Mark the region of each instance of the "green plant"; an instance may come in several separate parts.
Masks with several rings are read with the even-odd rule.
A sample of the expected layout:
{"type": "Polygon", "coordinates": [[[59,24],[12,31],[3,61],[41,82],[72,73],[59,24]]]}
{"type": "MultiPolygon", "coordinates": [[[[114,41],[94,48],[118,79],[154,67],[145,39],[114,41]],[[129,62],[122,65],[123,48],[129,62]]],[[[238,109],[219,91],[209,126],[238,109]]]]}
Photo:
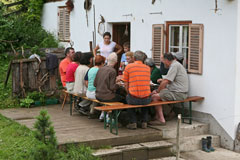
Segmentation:
{"type": "Polygon", "coordinates": [[[54,129],[51,122],[50,121],[50,117],[48,114],[47,110],[42,110],[41,109],[40,114],[37,118],[37,120],[34,125],[35,130],[34,133],[35,138],[37,138],[42,143],[39,145],[37,145],[33,152],[33,158],[36,160],[42,160],[40,159],[48,160],[55,159],[55,158],[57,155],[57,140],[56,138],[54,129]]]}
{"type": "Polygon", "coordinates": [[[26,98],[20,100],[20,105],[21,107],[25,107],[29,108],[31,105],[32,104],[34,103],[34,100],[30,98],[29,97],[28,95],[26,98]]]}
{"type": "Polygon", "coordinates": [[[66,158],[68,159],[81,160],[98,160],[100,159],[92,155],[92,149],[90,147],[83,145],[68,145],[67,148],[66,158]]]}
{"type": "Polygon", "coordinates": [[[28,97],[34,100],[35,101],[40,101],[43,106],[45,104],[46,96],[45,94],[40,92],[34,91],[33,92],[29,92],[28,95],[28,97]]]}

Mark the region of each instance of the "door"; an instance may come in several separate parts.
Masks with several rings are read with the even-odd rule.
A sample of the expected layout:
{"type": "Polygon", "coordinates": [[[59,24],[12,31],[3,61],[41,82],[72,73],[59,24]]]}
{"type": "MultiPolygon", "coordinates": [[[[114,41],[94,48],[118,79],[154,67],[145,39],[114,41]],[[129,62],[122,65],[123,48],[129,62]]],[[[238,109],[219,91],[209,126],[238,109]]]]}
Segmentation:
{"type": "MultiPolygon", "coordinates": [[[[131,36],[130,29],[130,23],[113,23],[112,28],[113,29],[112,32],[112,40],[123,47],[123,44],[126,42],[130,42],[130,34],[131,36]]],[[[117,71],[118,74],[118,71],[120,64],[122,54],[123,52],[124,54],[124,50],[121,54],[118,55],[118,62],[116,66],[115,67],[115,68],[117,71]]]]}

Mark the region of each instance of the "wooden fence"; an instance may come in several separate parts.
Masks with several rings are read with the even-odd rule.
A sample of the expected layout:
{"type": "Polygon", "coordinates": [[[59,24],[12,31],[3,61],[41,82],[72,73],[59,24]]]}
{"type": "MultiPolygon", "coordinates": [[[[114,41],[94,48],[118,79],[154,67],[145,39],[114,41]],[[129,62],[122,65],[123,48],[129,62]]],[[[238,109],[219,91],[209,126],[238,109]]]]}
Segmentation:
{"type": "MultiPolygon", "coordinates": [[[[48,71],[46,67],[46,58],[44,57],[42,58],[41,59],[41,64],[36,58],[32,59],[24,59],[16,60],[12,61],[12,67],[11,65],[12,71],[12,95],[14,96],[25,97],[27,92],[30,91],[53,91],[57,90],[57,80],[60,80],[58,68],[58,66],[55,70],[53,75],[51,75],[48,71]]],[[[59,64],[62,59],[64,58],[64,54],[59,54],[58,56],[57,54],[59,64]]]]}

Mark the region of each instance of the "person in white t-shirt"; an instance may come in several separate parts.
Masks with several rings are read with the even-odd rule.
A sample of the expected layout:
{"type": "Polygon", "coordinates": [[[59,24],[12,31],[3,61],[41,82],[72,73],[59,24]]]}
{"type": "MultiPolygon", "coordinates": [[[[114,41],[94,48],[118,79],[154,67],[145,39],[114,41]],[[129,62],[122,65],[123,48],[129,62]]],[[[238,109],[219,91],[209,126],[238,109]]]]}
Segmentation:
{"type": "Polygon", "coordinates": [[[93,52],[94,53],[94,57],[96,57],[98,49],[100,51],[100,55],[105,57],[107,59],[110,54],[116,49],[115,53],[118,54],[120,54],[122,51],[122,47],[115,42],[111,41],[111,34],[109,32],[105,32],[103,35],[103,39],[104,41],[99,43],[96,47],[93,52]]]}

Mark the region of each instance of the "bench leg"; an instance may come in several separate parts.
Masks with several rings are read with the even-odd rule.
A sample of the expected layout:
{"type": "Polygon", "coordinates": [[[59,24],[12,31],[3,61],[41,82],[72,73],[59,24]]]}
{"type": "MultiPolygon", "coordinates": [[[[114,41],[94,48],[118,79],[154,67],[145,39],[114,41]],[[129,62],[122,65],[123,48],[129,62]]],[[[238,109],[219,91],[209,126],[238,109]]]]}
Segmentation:
{"type": "Polygon", "coordinates": [[[181,108],[182,112],[181,110],[182,118],[182,123],[184,123],[185,116],[184,111],[184,103],[181,103],[182,109],[181,108]]]}
{"type": "Polygon", "coordinates": [[[114,112],[110,113],[109,114],[109,119],[110,117],[109,121],[110,120],[109,124],[110,128],[110,133],[112,133],[113,123],[113,114],[112,116],[113,113],[114,112]]]}
{"type": "Polygon", "coordinates": [[[118,134],[118,119],[119,113],[118,115],[118,111],[117,109],[114,113],[114,120],[115,124],[114,122],[116,133],[117,136],[118,134]]]}
{"type": "Polygon", "coordinates": [[[72,117],[72,109],[73,101],[73,97],[70,93],[70,114],[72,117]]]}
{"type": "Polygon", "coordinates": [[[185,115],[184,108],[184,103],[181,103],[182,107],[182,123],[186,123],[183,121],[186,119],[188,119],[188,123],[186,124],[192,124],[192,103],[190,100],[189,104],[188,113],[189,114],[187,118],[185,115]]]}
{"type": "Polygon", "coordinates": [[[192,102],[190,100],[189,105],[189,124],[192,124],[192,102]]]}
{"type": "Polygon", "coordinates": [[[107,118],[106,115],[107,117],[107,112],[105,110],[104,113],[104,129],[108,128],[107,127],[107,118]]]}
{"type": "Polygon", "coordinates": [[[64,99],[62,105],[62,109],[63,111],[64,107],[66,100],[68,96],[68,93],[65,93],[64,99]]]}

